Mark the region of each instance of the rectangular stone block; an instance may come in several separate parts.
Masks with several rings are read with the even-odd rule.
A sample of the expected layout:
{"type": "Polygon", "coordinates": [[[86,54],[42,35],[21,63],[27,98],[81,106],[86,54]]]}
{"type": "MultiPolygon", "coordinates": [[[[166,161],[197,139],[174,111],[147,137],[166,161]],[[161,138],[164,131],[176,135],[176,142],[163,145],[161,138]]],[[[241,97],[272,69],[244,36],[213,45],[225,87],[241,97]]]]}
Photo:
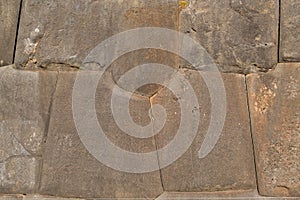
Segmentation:
{"type": "MultiPolygon", "coordinates": [[[[93,144],[93,135],[91,135],[91,130],[100,130],[99,128],[95,129],[88,126],[83,131],[79,131],[80,125],[75,126],[75,119],[80,120],[85,120],[88,108],[73,103],[74,100],[72,96],[76,77],[76,72],[60,72],[51,113],[51,117],[48,135],[45,150],[43,156],[44,160],[42,172],[41,194],[71,197],[98,198],[154,198],[163,192],[159,171],[156,171],[142,174],[125,172],[120,169],[116,170],[107,163],[97,160],[88,148],[93,147],[102,151],[99,155],[111,153],[111,149],[107,148],[107,143],[114,143],[114,148],[120,148],[132,152],[141,153],[152,152],[156,150],[155,142],[153,137],[142,139],[131,137],[123,132],[117,125],[111,111],[111,98],[112,88],[115,84],[108,72],[100,81],[95,94],[95,111],[98,119],[88,117],[87,125],[94,120],[97,120],[103,131],[106,136],[104,143],[99,143],[93,144]],[[74,109],[80,109],[82,114],[82,119],[74,118],[74,109]],[[94,145],[88,145],[82,142],[82,137],[86,138],[94,145]]],[[[148,98],[138,95],[134,95],[129,104],[132,118],[137,124],[143,125],[147,125],[151,120],[148,115],[148,111],[150,107],[150,103],[148,98]]],[[[84,98],[88,102],[93,102],[93,99],[86,97],[86,89],[92,87],[90,80],[95,72],[80,72],[86,75],[87,81],[83,83],[88,88],[79,90],[80,97],[84,98]]],[[[140,168],[134,161],[128,160],[120,155],[116,157],[108,157],[111,163],[120,162],[123,167],[122,163],[133,162],[133,168],[140,168]]],[[[158,161],[155,153],[154,163],[150,163],[158,168],[158,161]]],[[[140,165],[146,165],[141,162],[140,165]]]]}
{"type": "Polygon", "coordinates": [[[40,160],[44,136],[46,132],[49,116],[49,111],[51,96],[55,89],[56,73],[48,72],[48,73],[17,70],[12,66],[8,66],[0,68],[0,103],[1,101],[0,113],[0,192],[11,193],[26,193],[35,191],[38,183],[40,160]]]}
{"type": "Polygon", "coordinates": [[[258,186],[260,194],[266,196],[300,196],[300,131],[300,64],[279,64],[274,71],[269,72],[265,74],[255,74],[247,76],[248,92],[255,152],[257,173],[258,177],[258,186]]]}
{"type": "Polygon", "coordinates": [[[277,52],[279,4],[278,0],[269,0],[265,1],[255,0],[250,1],[246,0],[225,0],[221,1],[213,0],[208,0],[204,1],[190,1],[190,3],[180,14],[180,30],[193,38],[203,46],[211,56],[222,72],[248,73],[260,71],[265,71],[274,67],[277,62],[277,52]]]}
{"type": "MultiPolygon", "coordinates": [[[[192,70],[184,70],[180,72],[190,83],[193,87],[200,107],[196,107],[192,110],[181,110],[178,99],[167,89],[160,90],[152,99],[153,104],[157,103],[162,105],[167,111],[168,119],[164,127],[156,137],[158,149],[162,148],[169,144],[173,140],[184,120],[189,119],[182,119],[182,112],[188,112],[187,116],[193,115],[196,109],[200,111],[200,121],[195,138],[185,153],[177,160],[161,170],[163,184],[165,191],[188,192],[203,192],[231,190],[256,189],[253,149],[250,130],[250,126],[246,95],[245,79],[243,75],[233,74],[221,74],[225,85],[226,96],[218,97],[222,101],[216,105],[216,102],[210,98],[210,92],[199,72],[192,70]],[[212,136],[219,133],[218,130],[212,129],[213,131],[208,133],[211,121],[216,120],[215,122],[222,123],[220,119],[214,118],[222,112],[219,107],[213,116],[211,105],[219,106],[225,106],[226,117],[220,136],[212,136]],[[199,156],[199,151],[204,142],[205,137],[210,139],[217,138],[217,141],[211,152],[203,158],[199,156]]],[[[189,128],[183,133],[188,134],[182,140],[183,144],[194,126],[191,121],[187,125],[189,128]]],[[[206,72],[209,79],[218,80],[216,75],[212,72],[206,72]]],[[[159,157],[160,163],[171,155],[167,154],[159,157]]],[[[190,104],[190,100],[184,102],[184,104],[190,104]]],[[[188,91],[187,88],[182,91],[188,91]]]]}
{"type": "MultiPolygon", "coordinates": [[[[139,27],[151,26],[177,29],[178,25],[178,4],[176,0],[161,1],[159,0],[140,0],[136,1],[128,0],[98,0],[94,1],[78,0],[75,1],[71,0],[64,1],[56,0],[39,1],[35,0],[27,0],[23,2],[21,20],[16,53],[16,63],[20,66],[28,68],[47,67],[52,63],[62,63],[67,64],[71,67],[79,67],[84,59],[89,53],[93,49],[104,40],[117,33],[139,27]]],[[[155,51],[150,54],[160,57],[159,52],[155,51]]]]}
{"type": "Polygon", "coordinates": [[[12,64],[13,60],[14,51],[16,35],[17,31],[17,27],[19,15],[20,4],[21,0],[1,0],[0,3],[0,57],[0,66],[2,66],[12,64]]]}
{"type": "Polygon", "coordinates": [[[281,5],[280,26],[280,60],[284,62],[287,61],[300,61],[300,52],[299,48],[300,42],[300,2],[296,0],[281,0],[281,5]]]}

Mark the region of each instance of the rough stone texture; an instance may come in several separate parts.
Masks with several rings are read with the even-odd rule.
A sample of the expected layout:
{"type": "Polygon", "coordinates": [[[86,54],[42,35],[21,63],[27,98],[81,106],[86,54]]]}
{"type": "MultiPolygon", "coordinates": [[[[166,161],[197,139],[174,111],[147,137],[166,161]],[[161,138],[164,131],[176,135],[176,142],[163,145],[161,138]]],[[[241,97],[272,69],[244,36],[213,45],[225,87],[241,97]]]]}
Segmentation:
{"type": "Polygon", "coordinates": [[[0,163],[0,193],[30,193],[34,192],[37,188],[37,184],[38,180],[40,159],[28,156],[14,156],[16,157],[11,157],[0,163]]]}
{"type": "MultiPolygon", "coordinates": [[[[97,0],[93,1],[79,0],[68,0],[64,1],[56,0],[39,1],[35,0],[27,0],[23,2],[20,28],[17,47],[16,58],[16,63],[29,68],[39,66],[46,67],[51,63],[62,63],[69,64],[70,67],[75,66],[79,67],[83,60],[93,48],[95,48],[98,44],[112,35],[129,29],[146,26],[156,26],[174,29],[178,26],[178,4],[176,0],[161,1],[159,0],[140,0],[136,1],[126,0],[97,0]]],[[[155,51],[154,54],[159,55],[155,51]]]]}
{"type": "Polygon", "coordinates": [[[36,181],[38,177],[38,171],[42,147],[43,139],[48,121],[48,112],[50,104],[51,95],[55,88],[56,74],[50,72],[49,74],[34,72],[16,70],[11,66],[0,68],[0,103],[1,101],[0,113],[0,192],[10,192],[14,193],[21,192],[31,192],[35,190],[36,186],[36,181]]]}
{"type": "Polygon", "coordinates": [[[300,42],[300,2],[296,0],[281,0],[281,19],[280,27],[281,25],[280,34],[280,57],[281,61],[300,61],[300,52],[299,48],[300,42]]]}
{"type": "Polygon", "coordinates": [[[250,106],[252,126],[255,148],[258,179],[258,185],[260,194],[270,196],[300,196],[300,131],[300,64],[279,64],[275,70],[266,74],[255,74],[247,76],[248,91],[250,106]]]}
{"type": "Polygon", "coordinates": [[[13,60],[14,49],[16,36],[17,26],[19,14],[20,4],[21,0],[1,0],[0,3],[0,66],[9,65],[7,64],[12,64],[13,60]]]}
{"type": "Polygon", "coordinates": [[[25,195],[27,196],[23,196],[23,200],[85,200],[81,198],[80,199],[78,198],[68,198],[58,197],[50,196],[34,195],[25,195]]]}
{"type": "Polygon", "coordinates": [[[85,199],[73,198],[66,198],[50,196],[34,195],[2,195],[4,196],[0,196],[0,200],[81,200],[79,199],[83,200],[85,199]]]}
{"type": "Polygon", "coordinates": [[[204,1],[190,1],[190,5],[180,13],[180,30],[188,34],[201,44],[208,52],[212,57],[216,63],[223,72],[229,72],[246,73],[260,71],[264,71],[273,67],[277,62],[278,16],[279,11],[278,0],[268,0],[264,1],[256,0],[251,1],[245,0],[225,0],[221,1],[213,0],[208,0],[204,1]]]}
{"type": "MultiPolygon", "coordinates": [[[[210,119],[210,108],[211,104],[209,94],[205,83],[198,72],[191,70],[184,70],[184,75],[194,88],[197,95],[200,107],[200,123],[197,136],[188,150],[178,160],[167,167],[161,170],[163,184],[165,191],[192,192],[213,191],[239,189],[256,189],[253,153],[248,114],[245,83],[244,76],[236,74],[223,74],[224,81],[227,95],[227,113],[224,127],[221,135],[217,143],[212,152],[202,159],[199,159],[198,152],[206,134],[210,119]]],[[[178,101],[166,88],[159,91],[153,99],[153,104],[158,103],[166,108],[169,119],[160,133],[156,136],[157,146],[161,148],[170,142],[176,132],[177,132],[180,120],[180,111],[178,101]]]]}
{"type": "MultiPolygon", "coordinates": [[[[104,165],[95,159],[86,149],[81,142],[74,123],[72,112],[72,89],[76,74],[75,72],[61,72],[58,81],[51,114],[49,132],[43,157],[44,158],[41,188],[41,194],[75,197],[128,198],[154,198],[162,193],[162,188],[159,171],[143,174],[135,174],[120,172],[112,169],[104,165]]],[[[99,82],[96,95],[96,110],[99,123],[109,139],[118,146],[129,151],[140,152],[147,152],[156,150],[154,138],[144,139],[136,139],[125,134],[119,129],[115,123],[110,110],[112,86],[116,85],[109,74],[99,82]]],[[[136,98],[132,98],[131,107],[133,119],[136,123],[143,125],[148,124],[150,120],[148,114],[150,103],[147,97],[137,96],[136,98]]]]}
{"type": "MultiPolygon", "coordinates": [[[[233,191],[213,192],[208,193],[198,192],[189,193],[187,192],[165,192],[155,200],[171,200],[169,199],[176,200],[190,199],[201,200],[209,200],[226,199],[251,200],[266,200],[270,199],[275,200],[287,200],[291,198],[277,197],[279,198],[273,197],[265,197],[261,196],[255,191],[248,190],[242,191],[243,190],[239,191],[233,191]]],[[[295,200],[298,198],[294,198],[295,200]]]]}
{"type": "Polygon", "coordinates": [[[232,191],[212,192],[195,192],[191,193],[185,192],[165,192],[159,197],[155,200],[181,199],[203,199],[207,200],[220,199],[241,199],[250,200],[259,199],[259,194],[258,196],[257,191],[251,190],[242,190],[238,191],[232,191]]]}
{"type": "Polygon", "coordinates": [[[0,199],[3,200],[22,200],[23,196],[21,195],[0,195],[0,199]]]}

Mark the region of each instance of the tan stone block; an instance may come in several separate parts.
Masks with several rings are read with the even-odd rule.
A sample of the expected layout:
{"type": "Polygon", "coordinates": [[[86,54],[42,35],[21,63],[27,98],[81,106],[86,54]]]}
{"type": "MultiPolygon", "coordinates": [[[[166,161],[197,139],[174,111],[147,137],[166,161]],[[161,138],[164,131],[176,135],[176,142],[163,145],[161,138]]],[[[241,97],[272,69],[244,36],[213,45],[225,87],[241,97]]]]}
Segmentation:
{"type": "MultiPolygon", "coordinates": [[[[41,194],[76,197],[120,198],[153,198],[162,193],[162,186],[159,171],[142,174],[128,173],[115,170],[103,164],[90,154],[81,141],[73,119],[72,106],[72,90],[76,76],[76,72],[60,72],[53,104],[48,137],[45,151],[43,155],[44,160],[42,177],[41,190],[41,194]]],[[[96,100],[95,105],[98,120],[107,138],[115,145],[127,151],[142,153],[148,152],[156,150],[155,142],[153,137],[146,139],[138,139],[125,134],[117,125],[113,118],[111,108],[110,109],[112,88],[115,84],[109,74],[101,79],[98,85],[95,97],[96,100]]],[[[130,103],[131,116],[136,123],[140,125],[145,125],[149,123],[148,111],[150,107],[149,98],[136,95],[131,98],[130,103]]],[[[154,164],[158,165],[157,156],[154,164]]],[[[99,144],[98,148],[105,148],[99,144]]],[[[81,110],[85,112],[84,106],[81,110]]],[[[123,158],[116,158],[118,161],[123,158]]],[[[85,73],[94,73],[92,72],[82,72],[85,73]]],[[[86,94],[83,91],[82,95],[86,94]]],[[[87,130],[86,134],[90,133],[87,130]]]]}
{"type": "MultiPolygon", "coordinates": [[[[212,115],[211,110],[212,103],[208,89],[204,81],[198,72],[193,70],[183,70],[183,74],[193,87],[199,103],[199,107],[200,117],[200,122],[195,139],[192,144],[188,149],[178,160],[161,170],[163,183],[165,191],[192,192],[213,191],[239,189],[256,189],[254,162],[249,118],[247,105],[245,81],[243,75],[233,74],[221,74],[225,84],[226,96],[220,101],[226,105],[226,116],[224,126],[221,135],[213,149],[205,158],[199,158],[199,151],[202,144],[207,133],[212,115]]],[[[176,134],[181,122],[181,111],[178,99],[169,89],[163,89],[158,92],[152,100],[152,104],[158,103],[162,105],[166,110],[168,116],[167,121],[163,129],[156,137],[158,148],[162,148],[171,142],[176,134]]],[[[164,159],[169,155],[163,155],[159,159],[164,159]]],[[[194,110],[187,110],[190,116],[194,110]]],[[[215,78],[213,72],[209,78],[215,78]]],[[[191,124],[190,126],[188,131],[192,130],[191,124]]],[[[221,109],[216,112],[220,113],[221,109]]],[[[184,102],[188,104],[191,102],[184,102]]]]}
{"type": "Polygon", "coordinates": [[[255,150],[258,179],[258,186],[260,194],[270,196],[300,196],[300,164],[299,160],[300,154],[300,82],[300,64],[279,64],[275,70],[264,74],[255,74],[247,76],[248,91],[253,135],[255,150]]]}

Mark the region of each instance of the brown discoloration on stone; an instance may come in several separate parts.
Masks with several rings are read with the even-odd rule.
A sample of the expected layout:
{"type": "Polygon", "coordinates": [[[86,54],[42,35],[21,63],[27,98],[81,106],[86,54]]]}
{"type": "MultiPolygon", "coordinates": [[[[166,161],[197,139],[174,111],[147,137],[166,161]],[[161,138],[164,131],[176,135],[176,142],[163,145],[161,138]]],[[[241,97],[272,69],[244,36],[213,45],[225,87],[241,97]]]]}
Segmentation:
{"type": "Polygon", "coordinates": [[[300,94],[300,84],[295,81],[300,79],[300,64],[279,64],[275,70],[266,74],[252,75],[248,75],[247,79],[251,117],[257,167],[259,190],[262,195],[275,196],[299,196],[300,186],[300,175],[299,177],[300,165],[299,161],[300,153],[300,94]],[[265,91],[260,88],[267,88],[272,90],[272,94],[269,98],[272,103],[268,104],[268,108],[261,112],[255,108],[262,102],[257,101],[257,96],[262,96],[265,91]]]}
{"type": "Polygon", "coordinates": [[[205,1],[191,1],[189,6],[180,13],[180,30],[193,38],[201,44],[206,49],[222,72],[226,72],[249,73],[259,71],[265,71],[273,67],[277,63],[278,15],[279,5],[278,0],[271,0],[263,1],[257,0],[253,1],[227,0],[222,1],[210,0],[205,1]]]}
{"type": "MultiPolygon", "coordinates": [[[[116,171],[104,165],[93,157],[86,149],[80,140],[79,136],[76,129],[72,113],[72,90],[76,75],[74,72],[60,72],[53,104],[48,137],[45,151],[43,155],[44,160],[41,187],[41,194],[77,197],[125,198],[154,198],[162,193],[162,189],[159,172],[157,171],[144,174],[133,174],[116,171]]],[[[154,139],[150,138],[145,141],[130,137],[119,129],[115,123],[110,109],[112,88],[114,84],[109,73],[105,73],[97,88],[95,107],[99,122],[103,130],[111,142],[120,147],[128,151],[139,152],[147,152],[156,150],[155,146],[154,139]]],[[[134,121],[138,124],[143,125],[149,123],[148,113],[149,105],[149,101],[146,97],[134,96],[131,100],[131,108],[134,121]]]]}
{"type": "Polygon", "coordinates": [[[266,113],[269,107],[271,107],[273,100],[276,95],[276,93],[274,93],[274,89],[277,89],[276,83],[275,82],[272,88],[268,88],[268,87],[264,85],[259,89],[259,93],[257,94],[253,94],[253,95],[256,100],[254,104],[255,108],[254,106],[255,111],[262,114],[266,113]]]}
{"type": "Polygon", "coordinates": [[[20,5],[21,0],[1,0],[0,3],[0,66],[2,66],[12,64],[13,60],[14,49],[18,20],[19,11],[20,5]]]}
{"type": "Polygon", "coordinates": [[[280,29],[281,33],[280,34],[280,60],[284,62],[285,61],[300,61],[300,52],[299,48],[300,44],[300,10],[300,2],[297,0],[281,0],[281,19],[280,24],[281,28],[280,29]]]}
{"type": "MultiPolygon", "coordinates": [[[[256,189],[253,154],[252,153],[252,146],[246,100],[244,76],[233,74],[223,74],[227,95],[227,114],[224,128],[217,144],[209,155],[203,159],[199,159],[198,153],[209,125],[210,117],[210,109],[211,103],[209,94],[205,83],[198,72],[193,70],[183,70],[181,71],[194,88],[199,101],[200,121],[198,132],[196,137],[191,146],[180,158],[169,166],[161,170],[164,189],[167,191],[182,191],[186,192],[213,191],[236,189],[256,189]]],[[[156,140],[158,148],[162,148],[172,140],[178,129],[181,114],[178,101],[172,93],[166,89],[162,89],[153,97],[152,104],[157,103],[163,105],[167,112],[168,116],[167,121],[160,134],[156,136],[156,140]]]]}

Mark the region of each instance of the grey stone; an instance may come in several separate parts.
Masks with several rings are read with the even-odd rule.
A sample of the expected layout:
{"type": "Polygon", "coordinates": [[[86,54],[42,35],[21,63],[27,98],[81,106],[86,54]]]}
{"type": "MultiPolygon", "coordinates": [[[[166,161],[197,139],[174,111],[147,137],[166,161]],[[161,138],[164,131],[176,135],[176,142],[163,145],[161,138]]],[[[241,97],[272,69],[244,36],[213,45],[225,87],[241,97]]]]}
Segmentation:
{"type": "MultiPolygon", "coordinates": [[[[163,184],[165,191],[190,192],[218,191],[223,190],[233,190],[256,189],[253,150],[250,131],[250,126],[246,96],[245,80],[243,75],[235,74],[223,74],[222,76],[225,84],[227,105],[226,109],[227,113],[223,130],[217,143],[211,152],[205,158],[199,158],[199,151],[207,132],[211,115],[210,106],[211,108],[211,101],[209,92],[205,83],[198,72],[193,70],[183,70],[184,77],[188,80],[193,87],[198,98],[200,115],[200,122],[196,136],[192,144],[188,149],[178,160],[161,170],[163,184]]],[[[173,138],[177,131],[180,124],[180,108],[178,100],[168,89],[162,89],[153,97],[152,102],[162,105],[166,110],[168,117],[166,124],[159,134],[156,135],[156,141],[159,149],[167,145],[173,138]]],[[[214,72],[209,78],[215,78],[214,72]]],[[[160,162],[163,157],[159,157],[160,162]]]]}
{"type": "Polygon", "coordinates": [[[1,168],[0,191],[16,193],[21,192],[25,193],[35,191],[37,184],[38,171],[44,136],[47,128],[49,111],[51,96],[55,89],[56,73],[52,72],[46,73],[17,70],[10,66],[0,68],[0,91],[1,95],[0,100],[1,104],[0,111],[0,164],[1,168]]]}
{"type": "Polygon", "coordinates": [[[22,200],[23,196],[21,195],[0,195],[0,199],[3,200],[22,200]]]}
{"type": "MultiPolygon", "coordinates": [[[[191,199],[196,200],[207,200],[226,199],[249,200],[288,200],[292,198],[284,197],[268,197],[260,196],[257,191],[245,190],[246,191],[239,190],[241,191],[232,190],[231,191],[213,192],[184,192],[165,192],[155,200],[171,200],[169,199],[176,200],[180,200],[184,199],[189,200],[191,199]]],[[[298,200],[298,198],[297,198],[293,198],[291,199],[298,200]]]]}
{"type": "Polygon", "coordinates": [[[0,66],[2,66],[12,64],[14,51],[15,43],[17,28],[19,14],[20,4],[21,0],[1,0],[0,3],[0,56],[0,66]]]}
{"type": "Polygon", "coordinates": [[[23,200],[85,200],[81,198],[80,199],[78,198],[67,198],[51,196],[35,195],[25,195],[24,197],[23,195],[23,200]]]}
{"type": "Polygon", "coordinates": [[[47,67],[52,63],[63,63],[67,64],[71,67],[79,67],[86,56],[93,49],[102,41],[119,32],[134,28],[146,26],[157,26],[176,29],[178,23],[177,1],[171,0],[162,2],[158,0],[137,0],[139,1],[123,0],[119,1],[115,0],[100,0],[92,1],[78,0],[74,1],[70,0],[65,1],[55,0],[49,0],[41,2],[36,0],[27,0],[23,2],[20,29],[18,39],[16,57],[16,63],[20,66],[28,68],[43,67],[47,67]]]}
{"type": "Polygon", "coordinates": [[[6,159],[5,162],[0,162],[0,193],[32,193],[36,191],[39,174],[38,172],[40,167],[40,159],[28,156],[16,156],[6,159]]]}
{"type": "Polygon", "coordinates": [[[49,115],[48,111],[50,106],[51,96],[54,92],[56,79],[56,72],[37,72],[17,70],[12,67],[14,66],[9,66],[1,68],[0,85],[0,93],[6,95],[1,95],[0,122],[0,135],[6,139],[1,141],[2,147],[0,160],[6,159],[7,157],[15,155],[26,155],[30,154],[35,155],[41,155],[41,146],[47,125],[49,115]]]}
{"type": "Polygon", "coordinates": [[[277,62],[278,19],[279,7],[278,0],[269,0],[265,1],[255,0],[251,1],[243,0],[226,0],[222,1],[210,0],[204,1],[190,1],[190,5],[180,13],[180,30],[189,35],[201,44],[208,52],[219,67],[221,71],[226,72],[248,73],[267,70],[273,67],[277,62]]]}
{"type": "Polygon", "coordinates": [[[261,194],[267,196],[300,196],[300,163],[299,159],[300,155],[300,83],[300,64],[279,64],[274,71],[269,72],[265,74],[255,74],[247,76],[248,91],[253,135],[257,168],[258,182],[258,187],[261,194]]]}
{"type": "MultiPolygon", "coordinates": [[[[52,109],[48,136],[43,156],[44,160],[42,172],[41,194],[73,197],[96,198],[154,198],[163,192],[159,173],[158,171],[142,174],[127,173],[115,170],[103,164],[91,155],[80,140],[74,121],[72,110],[72,90],[76,75],[76,72],[61,72],[58,79],[57,86],[52,109]]],[[[156,148],[154,138],[149,138],[144,140],[130,137],[122,132],[118,127],[115,122],[110,109],[112,88],[115,84],[110,74],[105,72],[106,76],[99,82],[95,98],[96,102],[95,106],[97,114],[98,120],[108,139],[117,146],[128,151],[143,153],[144,152],[155,151],[156,148]]],[[[150,107],[149,99],[138,95],[131,99],[131,115],[134,121],[141,125],[147,125],[150,121],[148,111],[150,107]]],[[[92,72],[83,72],[86,73],[94,73],[92,72]]],[[[82,108],[83,113],[86,111],[82,108]]]]}
{"type": "Polygon", "coordinates": [[[248,200],[263,199],[265,198],[260,198],[256,190],[231,190],[231,191],[211,192],[191,192],[193,193],[185,192],[165,192],[159,197],[155,200],[162,200],[175,199],[173,200],[180,199],[200,199],[210,200],[217,199],[243,199],[248,200]]]}
{"type": "MultiPolygon", "coordinates": [[[[79,198],[66,198],[60,197],[50,196],[36,195],[24,194],[22,195],[3,195],[1,196],[0,194],[0,200],[79,200],[79,198]]],[[[81,200],[85,200],[81,198],[80,198],[81,200]]]]}
{"type": "Polygon", "coordinates": [[[299,48],[300,42],[300,8],[300,2],[296,0],[281,0],[281,4],[280,35],[280,57],[281,61],[300,61],[300,52],[299,48]]]}

